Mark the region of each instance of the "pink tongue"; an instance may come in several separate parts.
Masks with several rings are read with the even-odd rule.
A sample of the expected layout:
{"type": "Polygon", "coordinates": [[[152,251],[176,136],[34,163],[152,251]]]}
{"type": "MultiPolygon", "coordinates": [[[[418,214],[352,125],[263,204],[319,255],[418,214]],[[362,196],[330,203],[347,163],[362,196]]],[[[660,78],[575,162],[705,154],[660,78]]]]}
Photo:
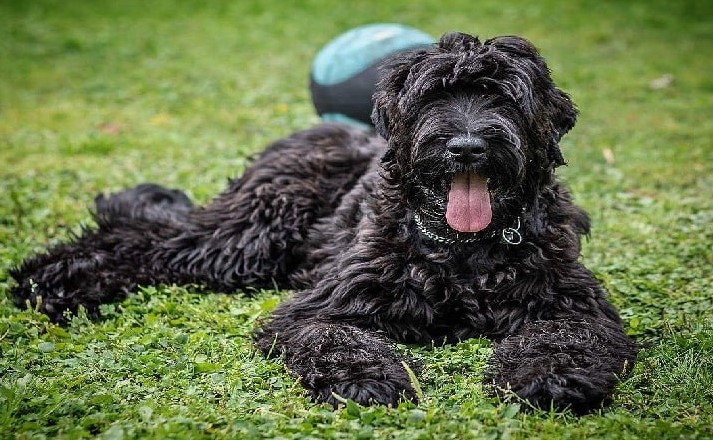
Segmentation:
{"type": "Polygon", "coordinates": [[[479,176],[473,173],[459,173],[454,176],[448,198],[448,202],[446,210],[446,219],[448,224],[457,231],[462,232],[477,232],[482,230],[488,226],[492,219],[492,213],[489,194],[486,180],[479,176]]]}

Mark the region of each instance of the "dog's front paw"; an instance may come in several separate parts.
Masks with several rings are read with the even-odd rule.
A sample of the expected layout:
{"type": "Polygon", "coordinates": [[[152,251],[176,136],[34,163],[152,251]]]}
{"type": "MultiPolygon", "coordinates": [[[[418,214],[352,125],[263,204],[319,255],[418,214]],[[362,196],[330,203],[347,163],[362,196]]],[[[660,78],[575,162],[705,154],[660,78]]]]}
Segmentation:
{"type": "Polygon", "coordinates": [[[328,353],[326,359],[310,358],[310,368],[302,369],[301,381],[314,400],[330,403],[336,407],[347,399],[352,400],[362,405],[386,405],[397,406],[400,401],[408,401],[417,402],[417,396],[408,373],[400,356],[395,352],[383,350],[368,353],[368,348],[373,348],[373,345],[365,345],[359,350],[352,350],[346,347],[342,350],[328,353]]]}
{"type": "Polygon", "coordinates": [[[299,379],[314,400],[329,403],[336,407],[348,399],[363,405],[379,404],[396,406],[402,400],[416,401],[417,397],[408,372],[404,365],[408,361],[416,370],[420,370],[420,364],[398,353],[392,343],[379,333],[343,324],[306,320],[296,325],[291,320],[293,316],[284,315],[274,319],[257,333],[257,345],[264,352],[271,355],[282,354],[287,365],[299,379]]]}
{"type": "Polygon", "coordinates": [[[387,377],[365,377],[361,374],[357,374],[353,377],[345,380],[330,383],[330,379],[335,379],[334,377],[308,378],[302,382],[310,392],[315,400],[329,403],[336,407],[347,400],[351,400],[362,405],[383,405],[396,406],[402,401],[411,401],[415,403],[418,401],[416,394],[406,374],[401,374],[397,371],[393,371],[389,374],[397,374],[387,377]]]}
{"type": "Polygon", "coordinates": [[[578,414],[584,414],[600,408],[610,402],[612,393],[620,375],[624,374],[631,365],[638,349],[614,323],[551,321],[526,324],[522,332],[504,339],[496,346],[487,368],[484,383],[491,392],[507,399],[513,393],[524,399],[537,408],[563,410],[569,409],[578,414]]]}
{"type": "Polygon", "coordinates": [[[491,361],[489,370],[484,381],[487,388],[493,393],[507,400],[515,395],[525,400],[534,407],[546,410],[552,408],[559,411],[569,409],[578,414],[583,414],[599,408],[609,403],[611,393],[616,382],[615,374],[588,368],[579,368],[570,356],[561,353],[557,355],[542,357],[534,357],[521,359],[518,365],[502,365],[501,360],[491,361]]]}

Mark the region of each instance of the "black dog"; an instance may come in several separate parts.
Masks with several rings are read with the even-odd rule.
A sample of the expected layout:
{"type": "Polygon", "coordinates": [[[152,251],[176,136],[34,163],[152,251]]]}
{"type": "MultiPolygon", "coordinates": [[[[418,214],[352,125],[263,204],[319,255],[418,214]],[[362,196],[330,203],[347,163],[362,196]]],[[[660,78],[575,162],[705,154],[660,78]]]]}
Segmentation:
{"type": "Polygon", "coordinates": [[[58,322],[81,305],[94,317],[100,304],[125,298],[138,284],[197,283],[226,293],[247,286],[295,286],[301,290],[280,305],[256,335],[257,345],[263,352],[281,356],[315,400],[337,403],[341,396],[362,403],[396,404],[401,399],[417,399],[403,362],[412,362],[394,349],[392,340],[408,343],[451,342],[484,335],[497,341],[485,381],[490,390],[508,396],[508,389],[537,406],[587,412],[608,402],[618,377],[631,366],[639,348],[624,333],[618,316],[593,274],[579,263],[580,237],[589,231],[589,217],[572,203],[569,193],[554,177],[554,169],[564,162],[557,143],[575,124],[576,111],[568,96],[554,86],[544,61],[530,43],[518,37],[502,37],[483,42],[466,34],[445,34],[437,45],[396,56],[385,69],[375,94],[373,119],[381,138],[340,125],[321,125],[272,144],[237,181],[207,206],[194,208],[184,193],[146,184],[96,201],[97,229],[87,229],[77,238],[29,259],[11,273],[18,283],[12,292],[18,305],[34,305],[58,322]]]}

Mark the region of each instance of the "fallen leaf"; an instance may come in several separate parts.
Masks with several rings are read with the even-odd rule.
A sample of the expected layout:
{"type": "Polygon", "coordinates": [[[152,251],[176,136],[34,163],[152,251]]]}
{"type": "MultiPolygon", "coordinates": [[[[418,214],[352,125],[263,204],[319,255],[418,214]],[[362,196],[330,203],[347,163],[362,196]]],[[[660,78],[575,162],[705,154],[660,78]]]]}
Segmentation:
{"type": "Polygon", "coordinates": [[[670,74],[666,74],[662,76],[651,81],[649,85],[651,89],[656,90],[667,88],[673,84],[674,80],[674,76],[670,74]]]}
{"type": "Polygon", "coordinates": [[[602,154],[604,158],[608,165],[612,165],[614,162],[614,156],[613,151],[609,148],[605,148],[602,150],[602,154]]]}
{"type": "Polygon", "coordinates": [[[164,126],[169,124],[171,119],[169,115],[165,113],[158,113],[156,114],[150,118],[149,122],[151,125],[160,126],[164,126]]]}
{"type": "Polygon", "coordinates": [[[100,132],[113,135],[118,134],[121,130],[121,126],[116,123],[110,122],[108,123],[102,124],[99,128],[100,132]]]}

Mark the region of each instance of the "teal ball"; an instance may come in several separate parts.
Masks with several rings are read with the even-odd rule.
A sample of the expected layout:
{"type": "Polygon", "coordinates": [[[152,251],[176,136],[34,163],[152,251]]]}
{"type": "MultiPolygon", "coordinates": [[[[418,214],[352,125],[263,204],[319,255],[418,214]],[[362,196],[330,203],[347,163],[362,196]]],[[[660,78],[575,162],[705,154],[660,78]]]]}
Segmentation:
{"type": "Polygon", "coordinates": [[[434,43],[436,39],[421,31],[401,24],[382,23],[365,25],[346,31],[329,42],[320,49],[312,62],[310,76],[310,89],[312,101],[317,112],[324,121],[344,122],[365,127],[371,126],[372,95],[379,76],[379,65],[395,53],[426,46],[434,43]]]}

